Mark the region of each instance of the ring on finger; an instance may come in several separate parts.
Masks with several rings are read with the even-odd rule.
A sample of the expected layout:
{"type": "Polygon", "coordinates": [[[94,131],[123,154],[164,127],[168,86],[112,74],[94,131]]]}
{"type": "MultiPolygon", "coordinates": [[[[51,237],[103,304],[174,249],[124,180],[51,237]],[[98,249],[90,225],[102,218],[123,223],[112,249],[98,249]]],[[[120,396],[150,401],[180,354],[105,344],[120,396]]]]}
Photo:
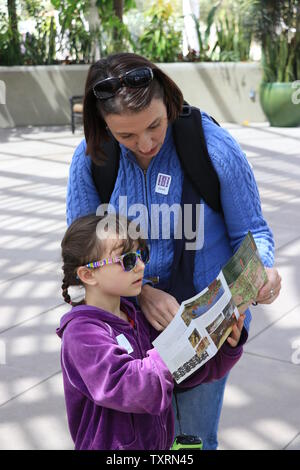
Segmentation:
{"type": "Polygon", "coordinates": [[[275,294],[274,289],[272,289],[270,290],[270,294],[269,298],[272,298],[275,294]]]}

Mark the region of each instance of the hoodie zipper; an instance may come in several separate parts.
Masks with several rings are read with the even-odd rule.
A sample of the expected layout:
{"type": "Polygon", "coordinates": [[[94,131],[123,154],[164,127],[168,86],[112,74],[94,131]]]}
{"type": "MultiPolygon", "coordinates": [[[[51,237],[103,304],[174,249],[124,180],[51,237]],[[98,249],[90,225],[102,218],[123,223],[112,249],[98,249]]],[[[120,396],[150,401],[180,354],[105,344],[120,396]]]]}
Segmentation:
{"type": "Polygon", "coordinates": [[[146,202],[147,210],[148,208],[148,201],[147,186],[147,169],[143,169],[144,178],[145,184],[145,188],[146,202]]]}
{"type": "MultiPolygon", "coordinates": [[[[138,348],[140,355],[141,359],[146,357],[146,352],[142,347],[140,343],[140,339],[138,329],[138,325],[135,320],[135,326],[133,327],[129,324],[127,324],[127,326],[132,333],[132,329],[133,331],[133,335],[135,339],[135,342],[138,348]]],[[[158,421],[158,423],[160,427],[161,433],[161,438],[162,450],[166,450],[165,449],[167,442],[167,437],[166,426],[163,422],[161,415],[159,415],[158,417],[157,415],[158,421]]]]}
{"type": "Polygon", "coordinates": [[[163,445],[162,446],[163,450],[167,450],[166,447],[167,441],[166,430],[166,426],[167,425],[163,424],[162,418],[159,416],[160,421],[162,430],[162,441],[163,445]]]}
{"type": "Polygon", "coordinates": [[[151,234],[151,219],[149,207],[148,194],[147,176],[147,169],[143,169],[142,171],[143,171],[145,186],[145,191],[146,205],[148,217],[148,234],[146,235],[149,235],[149,230],[151,234]]]}
{"type": "MultiPolygon", "coordinates": [[[[146,235],[148,239],[148,243],[150,244],[150,250],[151,248],[151,211],[149,205],[148,193],[147,176],[147,169],[142,169],[144,178],[145,190],[146,207],[148,219],[148,233],[144,235],[146,235]]],[[[148,269],[147,277],[153,277],[153,274],[151,273],[151,269],[149,264],[148,269]]]]}
{"type": "Polygon", "coordinates": [[[138,327],[136,323],[135,322],[135,327],[133,329],[134,336],[136,340],[136,344],[138,345],[139,353],[140,351],[141,358],[145,358],[146,356],[142,347],[140,343],[138,331],[138,327]]]}
{"type": "MultiPolygon", "coordinates": [[[[166,450],[167,438],[166,426],[163,422],[161,415],[159,415],[158,417],[157,415],[158,421],[158,423],[160,427],[161,433],[161,438],[162,450],[166,450]]],[[[136,339],[136,343],[138,346],[138,348],[142,358],[146,357],[146,351],[144,351],[140,343],[139,338],[138,330],[138,326],[136,325],[133,329],[134,335],[136,339]]]]}

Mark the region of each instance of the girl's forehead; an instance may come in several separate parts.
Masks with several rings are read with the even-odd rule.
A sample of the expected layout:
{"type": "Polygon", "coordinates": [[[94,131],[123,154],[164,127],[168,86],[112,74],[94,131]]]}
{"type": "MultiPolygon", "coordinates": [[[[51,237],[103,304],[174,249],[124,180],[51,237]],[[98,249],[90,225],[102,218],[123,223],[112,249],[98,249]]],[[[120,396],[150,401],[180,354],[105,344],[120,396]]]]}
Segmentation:
{"type": "Polygon", "coordinates": [[[132,245],[132,250],[137,250],[139,245],[138,241],[133,241],[130,243],[128,243],[128,240],[123,238],[124,239],[120,238],[116,237],[111,237],[104,241],[103,244],[103,257],[116,256],[123,254],[126,246],[131,245],[132,245]]]}
{"type": "Polygon", "coordinates": [[[122,251],[126,241],[121,239],[116,236],[110,236],[110,237],[102,241],[102,243],[103,253],[108,255],[113,254],[119,253],[122,251]]]}

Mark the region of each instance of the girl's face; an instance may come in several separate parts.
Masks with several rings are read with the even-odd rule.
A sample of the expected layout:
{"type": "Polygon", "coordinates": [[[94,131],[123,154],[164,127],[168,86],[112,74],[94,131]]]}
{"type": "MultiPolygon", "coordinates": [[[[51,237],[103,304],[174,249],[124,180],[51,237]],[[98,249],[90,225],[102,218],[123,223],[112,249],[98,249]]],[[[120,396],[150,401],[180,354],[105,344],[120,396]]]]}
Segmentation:
{"type": "Polygon", "coordinates": [[[133,152],[142,168],[147,169],[151,160],[159,151],[164,141],[168,125],[167,112],[166,107],[162,100],[154,98],[146,109],[139,112],[131,112],[119,114],[110,114],[105,117],[106,124],[117,141],[133,152]]]}
{"type": "MultiPolygon", "coordinates": [[[[108,264],[94,270],[94,278],[99,289],[106,295],[129,297],[140,295],[145,266],[139,257],[137,263],[133,270],[128,272],[124,271],[122,266],[120,263],[108,264]]],[[[110,239],[105,241],[106,249],[103,253],[102,259],[118,257],[123,254],[123,248],[122,241],[115,239],[110,239]]],[[[138,249],[138,245],[136,244],[131,251],[135,251],[138,249]]]]}

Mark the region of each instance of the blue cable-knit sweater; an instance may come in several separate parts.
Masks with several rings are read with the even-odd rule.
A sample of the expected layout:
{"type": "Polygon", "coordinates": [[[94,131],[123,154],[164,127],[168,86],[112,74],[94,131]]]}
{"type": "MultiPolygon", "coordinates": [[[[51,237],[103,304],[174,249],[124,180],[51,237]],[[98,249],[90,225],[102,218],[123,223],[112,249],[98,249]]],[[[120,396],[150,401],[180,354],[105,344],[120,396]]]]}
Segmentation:
{"type": "MultiPolygon", "coordinates": [[[[222,267],[237,249],[250,229],[253,235],[263,262],[268,268],[274,264],[274,242],[272,233],[262,214],[259,194],[252,170],[239,145],[225,129],[215,125],[206,113],[202,112],[203,129],[210,158],[219,177],[223,215],[215,212],[201,199],[204,219],[203,221],[204,237],[203,247],[196,252],[195,260],[194,279],[195,288],[201,292],[217,275],[222,267]]],[[[145,174],[130,151],[121,145],[120,167],[110,203],[119,211],[119,196],[127,196],[127,206],[132,212],[127,213],[135,218],[140,217],[133,204],[144,204],[148,209],[148,231],[149,239],[158,230],[161,237],[163,226],[162,222],[156,231],[157,218],[151,218],[151,205],[167,204],[170,208],[173,204],[180,204],[183,179],[183,174],[173,140],[171,126],[169,126],[164,143],[159,152],[152,160],[145,174]],[[160,194],[155,191],[158,172],[172,177],[168,194],[160,194]]],[[[95,213],[101,202],[91,175],[91,158],[85,155],[86,144],[84,139],[76,149],[71,163],[67,191],[67,223],[69,224],[75,219],[86,214],[95,213]]],[[[145,270],[145,278],[156,276],[163,280],[169,277],[173,258],[174,247],[173,242],[176,218],[170,226],[171,239],[151,239],[151,259],[145,270]]],[[[245,324],[249,323],[251,315],[248,315],[245,324]]],[[[147,225],[144,219],[142,226],[146,229],[147,225]]]]}

